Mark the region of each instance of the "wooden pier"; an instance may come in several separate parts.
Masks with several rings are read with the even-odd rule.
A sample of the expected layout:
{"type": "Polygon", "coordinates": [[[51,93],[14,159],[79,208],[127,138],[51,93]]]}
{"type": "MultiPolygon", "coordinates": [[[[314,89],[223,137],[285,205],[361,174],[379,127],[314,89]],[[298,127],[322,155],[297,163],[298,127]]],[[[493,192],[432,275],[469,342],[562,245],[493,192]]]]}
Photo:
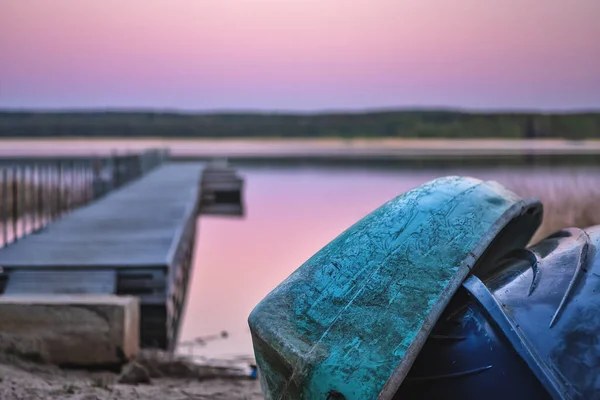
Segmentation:
{"type": "Polygon", "coordinates": [[[195,163],[169,163],[157,168],[138,180],[132,182],[94,202],[74,211],[34,234],[0,249],[0,295],[8,296],[42,294],[103,294],[134,295],[140,297],[141,313],[141,346],[171,349],[176,345],[182,310],[185,301],[196,233],[196,219],[205,207],[211,214],[242,215],[243,211],[241,198],[242,180],[226,165],[213,165],[195,163]]]}

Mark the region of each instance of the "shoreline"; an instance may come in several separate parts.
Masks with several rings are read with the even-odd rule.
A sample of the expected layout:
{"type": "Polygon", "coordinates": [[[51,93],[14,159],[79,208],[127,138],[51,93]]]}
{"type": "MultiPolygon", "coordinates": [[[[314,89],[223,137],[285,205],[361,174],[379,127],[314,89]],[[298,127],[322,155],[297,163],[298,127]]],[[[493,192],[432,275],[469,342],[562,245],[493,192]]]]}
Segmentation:
{"type": "Polygon", "coordinates": [[[600,140],[575,141],[561,140],[551,140],[455,139],[340,139],[267,139],[263,138],[241,139],[158,139],[95,138],[17,139],[0,139],[0,164],[12,164],[53,161],[57,159],[74,160],[81,158],[104,157],[116,154],[138,153],[149,148],[169,148],[171,161],[207,161],[221,158],[239,166],[295,167],[299,166],[363,168],[415,168],[420,169],[458,167],[475,168],[500,166],[523,167],[545,167],[549,166],[574,167],[600,167],[600,140]]]}
{"type": "Polygon", "coordinates": [[[150,377],[149,383],[121,382],[118,373],[105,370],[63,369],[51,364],[39,364],[0,354],[0,398],[4,400],[49,400],[59,398],[69,400],[105,400],[112,399],[135,400],[141,399],[156,400],[193,398],[223,400],[259,400],[263,398],[258,380],[248,379],[237,367],[226,362],[215,364],[191,364],[184,359],[174,358],[154,357],[150,363],[141,361],[137,364],[146,370],[150,377]]]}
{"type": "Polygon", "coordinates": [[[216,157],[263,159],[278,158],[359,158],[380,157],[395,158],[521,156],[525,155],[542,156],[557,156],[600,155],[600,140],[583,140],[579,141],[546,139],[518,140],[492,139],[347,139],[337,138],[315,139],[278,139],[260,138],[238,139],[126,138],[88,138],[63,137],[51,139],[36,139],[4,138],[0,139],[0,157],[6,158],[27,157],[58,157],[100,155],[138,151],[152,147],[162,147],[170,149],[172,157],[179,159],[194,158],[198,159],[216,157]]]}

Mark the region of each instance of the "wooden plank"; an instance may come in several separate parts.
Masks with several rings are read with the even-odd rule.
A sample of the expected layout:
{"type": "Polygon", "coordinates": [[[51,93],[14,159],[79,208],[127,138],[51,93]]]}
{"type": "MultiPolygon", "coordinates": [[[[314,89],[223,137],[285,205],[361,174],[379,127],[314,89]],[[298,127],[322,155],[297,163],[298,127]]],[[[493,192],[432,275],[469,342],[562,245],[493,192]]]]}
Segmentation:
{"type": "Polygon", "coordinates": [[[8,284],[5,289],[4,295],[19,295],[64,294],[101,294],[114,293],[116,288],[116,275],[115,270],[107,269],[95,270],[89,269],[36,270],[34,269],[21,269],[12,272],[8,284]]]}

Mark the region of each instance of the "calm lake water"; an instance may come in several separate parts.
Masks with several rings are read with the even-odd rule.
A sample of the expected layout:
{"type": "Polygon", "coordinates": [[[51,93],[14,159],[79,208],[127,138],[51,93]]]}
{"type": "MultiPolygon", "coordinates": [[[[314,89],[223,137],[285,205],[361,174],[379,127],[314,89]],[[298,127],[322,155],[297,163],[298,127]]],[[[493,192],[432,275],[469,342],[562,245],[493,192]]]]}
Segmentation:
{"type": "Polygon", "coordinates": [[[252,354],[251,341],[246,319],[252,309],[265,295],[318,250],[355,222],[385,202],[402,193],[436,177],[448,175],[465,175],[507,183],[525,180],[543,190],[551,183],[554,191],[568,190],[556,182],[570,183],[574,177],[589,179],[597,185],[600,174],[598,169],[516,169],[438,170],[318,168],[298,167],[276,168],[240,167],[239,171],[245,180],[245,193],[246,216],[240,219],[220,217],[201,217],[198,222],[198,235],[192,279],[180,338],[183,342],[225,331],[229,332],[229,338],[211,341],[204,346],[195,348],[195,354],[210,357],[232,357],[252,354]]]}
{"type": "MultiPolygon", "coordinates": [[[[369,167],[330,167],[278,166],[264,167],[235,165],[245,180],[244,195],[246,214],[243,218],[211,217],[202,216],[198,221],[198,239],[195,249],[195,259],[180,338],[184,342],[228,331],[229,337],[208,342],[205,346],[195,348],[195,354],[218,358],[253,355],[247,320],[250,311],[264,296],[317,251],[358,220],[388,200],[425,182],[440,176],[463,175],[496,180],[510,187],[526,188],[525,195],[551,199],[569,197],[569,201],[585,198],[594,204],[589,208],[596,209],[594,201],[600,198],[600,171],[599,167],[557,168],[530,167],[458,169],[381,168],[369,167]]],[[[343,141],[327,140],[316,143],[301,141],[274,142],[253,141],[125,140],[50,140],[5,140],[0,147],[0,155],[11,156],[97,154],[110,154],[111,149],[134,151],[152,146],[168,146],[175,155],[209,155],[237,153],[281,153],[299,151],[298,146],[306,152],[354,150],[367,151],[415,151],[423,147],[441,149],[458,147],[477,152],[495,147],[527,149],[535,144],[535,148],[560,150],[564,147],[586,149],[600,148],[600,142],[577,144],[552,141],[465,141],[343,141]]],[[[562,209],[563,202],[557,202],[559,213],[583,208],[572,202],[562,209]]],[[[190,349],[181,347],[181,351],[189,354],[190,349]]]]}

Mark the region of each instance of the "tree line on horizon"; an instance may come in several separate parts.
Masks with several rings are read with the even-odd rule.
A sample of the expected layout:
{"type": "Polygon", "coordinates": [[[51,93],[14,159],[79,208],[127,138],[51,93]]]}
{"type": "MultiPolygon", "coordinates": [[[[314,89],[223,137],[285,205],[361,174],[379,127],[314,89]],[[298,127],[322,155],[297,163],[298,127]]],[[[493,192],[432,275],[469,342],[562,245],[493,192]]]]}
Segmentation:
{"type": "Polygon", "coordinates": [[[144,112],[50,112],[0,111],[0,137],[35,138],[76,137],[140,138],[146,137],[183,138],[391,138],[503,138],[509,139],[560,138],[571,140],[592,139],[600,138],[600,112],[578,113],[477,113],[453,111],[390,111],[357,113],[299,114],[274,114],[230,113],[208,114],[144,112]]]}

